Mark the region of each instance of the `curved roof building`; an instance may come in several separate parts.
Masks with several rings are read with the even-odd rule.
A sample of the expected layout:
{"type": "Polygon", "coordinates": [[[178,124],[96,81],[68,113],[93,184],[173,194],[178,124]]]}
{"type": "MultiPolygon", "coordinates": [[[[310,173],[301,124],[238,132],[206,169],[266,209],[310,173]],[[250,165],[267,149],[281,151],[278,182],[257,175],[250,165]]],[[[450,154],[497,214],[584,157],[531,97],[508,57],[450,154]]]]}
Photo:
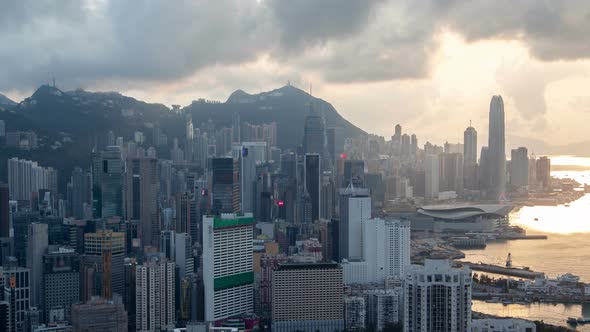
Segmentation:
{"type": "Polygon", "coordinates": [[[500,204],[481,204],[477,205],[436,205],[424,206],[417,209],[417,215],[434,218],[435,220],[454,221],[464,221],[482,219],[498,219],[506,217],[514,207],[512,205],[500,204]]]}

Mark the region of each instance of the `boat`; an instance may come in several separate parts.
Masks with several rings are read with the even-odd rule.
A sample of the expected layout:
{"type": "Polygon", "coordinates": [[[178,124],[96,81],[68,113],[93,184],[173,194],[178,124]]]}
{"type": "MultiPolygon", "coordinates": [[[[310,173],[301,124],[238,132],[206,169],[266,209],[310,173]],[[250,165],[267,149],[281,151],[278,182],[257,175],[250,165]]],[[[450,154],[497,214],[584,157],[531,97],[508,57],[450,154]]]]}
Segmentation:
{"type": "Polygon", "coordinates": [[[580,279],[580,277],[576,275],[570,273],[566,273],[562,275],[561,275],[556,278],[558,282],[577,283],[578,283],[580,279]]]}

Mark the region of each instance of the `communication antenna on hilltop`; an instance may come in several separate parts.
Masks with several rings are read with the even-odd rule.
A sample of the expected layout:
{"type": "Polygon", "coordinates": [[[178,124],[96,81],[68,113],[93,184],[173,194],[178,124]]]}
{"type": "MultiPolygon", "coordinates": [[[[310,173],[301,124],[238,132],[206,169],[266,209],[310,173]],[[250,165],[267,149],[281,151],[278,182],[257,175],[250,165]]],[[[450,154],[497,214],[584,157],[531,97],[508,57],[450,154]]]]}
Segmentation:
{"type": "Polygon", "coordinates": [[[55,77],[54,78],[53,76],[52,81],[53,88],[56,88],[55,77]]]}

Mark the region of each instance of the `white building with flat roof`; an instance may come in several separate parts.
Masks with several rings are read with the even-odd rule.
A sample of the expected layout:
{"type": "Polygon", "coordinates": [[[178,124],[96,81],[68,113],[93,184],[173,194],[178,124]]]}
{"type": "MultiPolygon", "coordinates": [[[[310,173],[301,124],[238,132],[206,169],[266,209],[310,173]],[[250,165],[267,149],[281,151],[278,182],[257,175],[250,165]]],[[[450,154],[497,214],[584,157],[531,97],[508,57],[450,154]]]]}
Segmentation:
{"type": "Polygon", "coordinates": [[[253,286],[254,282],[253,263],[253,232],[255,220],[251,213],[239,215],[229,213],[218,216],[203,216],[203,269],[205,304],[205,321],[216,321],[240,314],[253,312],[253,286]]]}

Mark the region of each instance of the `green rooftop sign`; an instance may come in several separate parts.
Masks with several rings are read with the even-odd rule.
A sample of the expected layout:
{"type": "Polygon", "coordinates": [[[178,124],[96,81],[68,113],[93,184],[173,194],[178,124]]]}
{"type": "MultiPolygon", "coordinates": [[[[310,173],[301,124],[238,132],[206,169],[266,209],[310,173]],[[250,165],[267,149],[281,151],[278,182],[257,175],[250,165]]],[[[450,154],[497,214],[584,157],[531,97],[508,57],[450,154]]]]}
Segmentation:
{"type": "Polygon", "coordinates": [[[248,284],[252,284],[254,281],[254,276],[253,272],[246,272],[233,275],[216,278],[214,280],[214,290],[220,290],[240,286],[248,284]]]}
{"type": "Polygon", "coordinates": [[[227,219],[223,219],[220,217],[215,216],[217,217],[214,217],[214,228],[236,227],[241,226],[247,226],[255,224],[255,219],[252,217],[242,217],[227,219]]]}

